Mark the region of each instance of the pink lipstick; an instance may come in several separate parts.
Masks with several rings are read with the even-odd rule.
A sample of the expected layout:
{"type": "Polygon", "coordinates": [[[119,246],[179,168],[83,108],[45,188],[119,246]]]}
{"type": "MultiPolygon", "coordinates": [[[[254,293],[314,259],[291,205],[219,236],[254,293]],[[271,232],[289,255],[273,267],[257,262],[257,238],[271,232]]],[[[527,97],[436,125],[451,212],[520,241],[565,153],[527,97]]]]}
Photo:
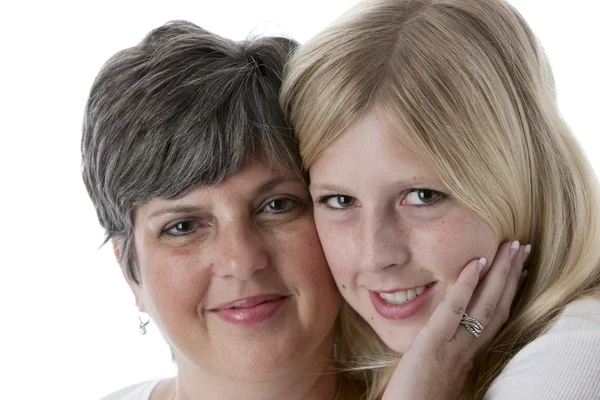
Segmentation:
{"type": "MultiPolygon", "coordinates": [[[[403,304],[394,304],[384,300],[381,296],[379,292],[369,291],[371,301],[376,311],[383,317],[387,319],[396,320],[407,319],[419,312],[419,311],[430,299],[432,290],[436,283],[427,285],[426,289],[415,298],[403,304]]],[[[393,291],[385,291],[389,293],[393,291]]]]}
{"type": "Polygon", "coordinates": [[[229,302],[223,303],[209,310],[214,313],[227,322],[238,325],[250,325],[260,323],[267,320],[276,314],[279,309],[286,303],[287,296],[280,294],[267,294],[248,297],[234,300],[229,302]]]}

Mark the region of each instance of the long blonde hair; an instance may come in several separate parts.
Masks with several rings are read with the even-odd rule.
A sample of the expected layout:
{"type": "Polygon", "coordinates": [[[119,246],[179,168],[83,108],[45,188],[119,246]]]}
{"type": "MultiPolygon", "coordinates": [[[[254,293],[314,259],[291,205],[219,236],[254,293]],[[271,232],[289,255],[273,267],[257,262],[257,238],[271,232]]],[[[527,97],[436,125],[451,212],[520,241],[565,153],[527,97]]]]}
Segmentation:
{"type": "MultiPolygon", "coordinates": [[[[479,356],[462,394],[465,399],[482,398],[493,379],[520,349],[547,330],[567,304],[585,296],[600,297],[600,200],[597,181],[581,149],[558,112],[552,74],[543,50],[527,24],[515,9],[502,0],[375,0],[361,3],[302,47],[289,63],[282,93],[281,102],[296,131],[304,164],[307,169],[344,129],[373,109],[392,127],[409,134],[412,147],[432,165],[454,197],[476,213],[507,240],[516,239],[534,246],[528,262],[529,278],[503,330],[479,356]]],[[[368,325],[346,305],[341,319],[345,335],[337,353],[344,366],[356,369],[373,382],[366,399],[376,399],[381,396],[393,368],[389,361],[391,352],[368,325]]]]}

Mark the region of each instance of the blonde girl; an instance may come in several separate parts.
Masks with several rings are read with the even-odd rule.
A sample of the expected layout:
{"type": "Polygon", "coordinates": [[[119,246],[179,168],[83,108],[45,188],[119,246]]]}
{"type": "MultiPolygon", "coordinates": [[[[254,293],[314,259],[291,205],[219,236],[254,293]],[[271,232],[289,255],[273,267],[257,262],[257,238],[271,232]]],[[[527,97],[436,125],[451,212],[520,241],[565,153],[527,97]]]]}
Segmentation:
{"type": "Polygon", "coordinates": [[[367,376],[372,382],[367,399],[381,398],[400,354],[409,349],[422,326],[458,275],[458,266],[470,252],[494,255],[501,243],[512,239],[531,244],[526,286],[518,296],[502,332],[481,351],[458,397],[465,399],[600,399],[600,201],[597,181],[581,149],[558,111],[552,73],[540,44],[520,14],[503,0],[376,0],[361,3],[301,48],[288,65],[281,100],[296,132],[305,168],[309,171],[318,232],[334,278],[347,303],[342,321],[346,341],[340,354],[347,367],[367,376]]]}

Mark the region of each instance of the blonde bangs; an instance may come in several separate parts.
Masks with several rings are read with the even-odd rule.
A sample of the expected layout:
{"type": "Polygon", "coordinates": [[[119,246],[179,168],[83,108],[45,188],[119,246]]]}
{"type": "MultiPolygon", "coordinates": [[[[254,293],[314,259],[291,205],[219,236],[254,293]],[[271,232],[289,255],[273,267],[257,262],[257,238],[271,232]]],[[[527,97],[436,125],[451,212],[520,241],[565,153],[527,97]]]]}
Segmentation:
{"type": "Polygon", "coordinates": [[[391,38],[396,28],[378,23],[386,11],[376,8],[377,2],[366,2],[360,4],[342,17],[338,22],[307,43],[292,57],[287,66],[281,96],[281,106],[292,124],[299,142],[304,165],[307,169],[335,139],[368,110],[377,89],[380,85],[394,40],[383,38],[391,38]],[[365,41],[372,41],[373,46],[364,46],[365,41]]]}

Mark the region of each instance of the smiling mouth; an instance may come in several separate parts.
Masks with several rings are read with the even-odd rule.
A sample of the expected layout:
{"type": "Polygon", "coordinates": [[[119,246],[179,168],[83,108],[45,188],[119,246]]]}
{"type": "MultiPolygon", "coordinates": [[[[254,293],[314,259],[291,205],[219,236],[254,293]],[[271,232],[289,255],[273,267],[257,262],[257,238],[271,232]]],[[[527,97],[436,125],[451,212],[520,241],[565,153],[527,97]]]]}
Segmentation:
{"type": "Polygon", "coordinates": [[[402,290],[369,291],[369,296],[376,312],[386,319],[391,320],[402,320],[410,318],[416,314],[431,301],[432,296],[432,292],[435,288],[436,283],[435,281],[426,285],[402,290]]]}
{"type": "Polygon", "coordinates": [[[209,309],[209,311],[217,311],[227,309],[238,309],[251,308],[259,305],[266,302],[277,300],[288,297],[282,294],[266,294],[264,295],[257,295],[238,299],[224,303],[209,309]]]}
{"type": "Polygon", "coordinates": [[[417,287],[411,289],[395,291],[396,292],[377,292],[380,298],[387,303],[397,305],[405,304],[410,302],[415,299],[425,291],[428,287],[432,286],[436,282],[433,282],[426,285],[417,287]]]}
{"type": "Polygon", "coordinates": [[[224,321],[240,327],[244,326],[248,327],[256,325],[272,319],[279,315],[279,311],[285,309],[289,296],[278,294],[262,295],[249,297],[228,302],[209,310],[224,321]]]}

